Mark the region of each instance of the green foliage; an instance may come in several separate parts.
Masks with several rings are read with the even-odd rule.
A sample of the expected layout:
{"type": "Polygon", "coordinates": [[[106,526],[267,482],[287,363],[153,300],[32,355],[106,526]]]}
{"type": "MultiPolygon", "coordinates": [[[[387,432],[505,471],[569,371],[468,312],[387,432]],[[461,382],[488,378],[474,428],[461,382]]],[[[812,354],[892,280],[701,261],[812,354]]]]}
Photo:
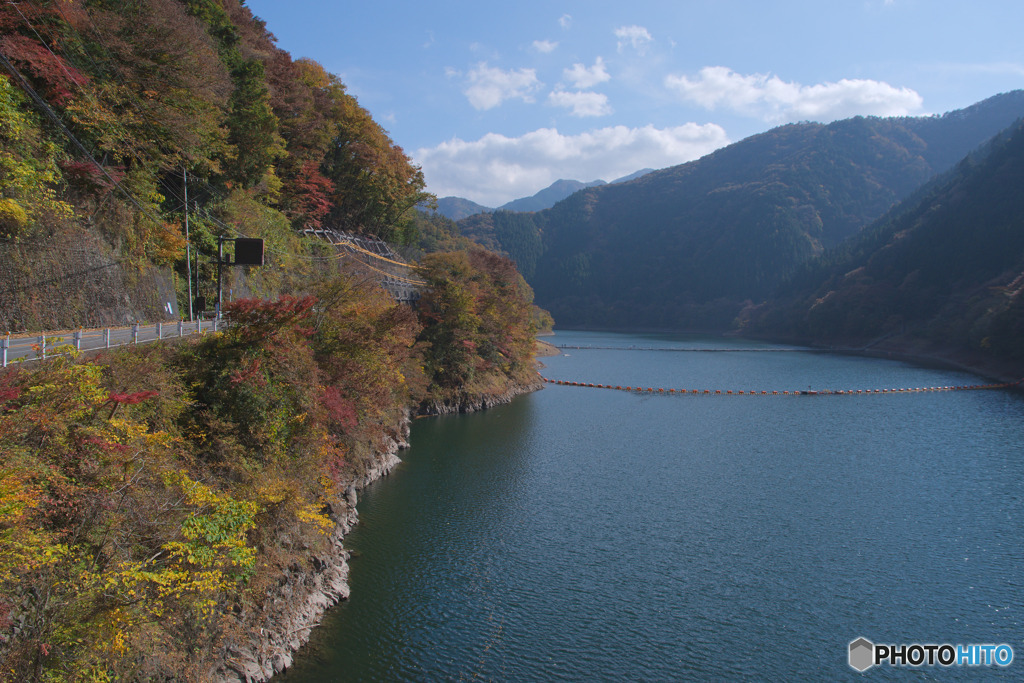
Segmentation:
{"type": "Polygon", "coordinates": [[[453,221],[440,214],[417,210],[414,215],[412,227],[417,237],[410,251],[418,259],[428,253],[439,252],[447,252],[471,249],[474,245],[474,241],[462,235],[459,226],[453,221]]]}
{"type": "Polygon", "coordinates": [[[347,230],[375,235],[383,239],[403,243],[410,243],[415,236],[409,230],[416,206],[431,197],[424,189],[425,183],[421,170],[412,164],[400,147],[395,146],[385,132],[358,103],[356,99],[335,85],[327,89],[334,108],[332,120],[336,133],[323,161],[322,171],[334,184],[333,207],[329,215],[330,222],[347,230]]]}
{"type": "Polygon", "coordinates": [[[230,112],[227,122],[231,132],[228,138],[236,150],[236,157],[228,161],[228,177],[246,187],[252,187],[262,180],[275,161],[284,154],[283,141],[277,133],[278,121],[271,108],[263,65],[258,60],[247,60],[231,72],[235,86],[230,99],[230,112]]]}

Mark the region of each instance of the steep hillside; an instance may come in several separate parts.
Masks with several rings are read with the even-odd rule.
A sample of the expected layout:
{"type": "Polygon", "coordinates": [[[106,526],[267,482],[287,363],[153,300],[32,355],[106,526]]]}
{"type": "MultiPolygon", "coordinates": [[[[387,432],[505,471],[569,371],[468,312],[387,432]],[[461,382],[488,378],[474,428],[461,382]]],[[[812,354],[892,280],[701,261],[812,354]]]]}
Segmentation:
{"type": "Polygon", "coordinates": [[[269,268],[249,274],[247,291],[265,296],[301,285],[302,269],[317,249],[302,233],[323,225],[409,243],[414,206],[428,198],[421,172],[335,76],[310,59],[293,60],[240,0],[187,0],[166,2],[90,3],[77,1],[26,6],[2,5],[0,15],[0,272],[16,275],[0,291],[0,325],[13,331],[165,318],[188,308],[189,270],[186,260],[185,201],[187,193],[193,292],[208,296],[216,290],[211,259],[218,253],[218,238],[243,235],[265,239],[269,268]],[[44,244],[87,245],[88,257],[50,264],[44,244]],[[158,282],[170,292],[158,292],[142,283],[158,282]]]}
{"type": "Polygon", "coordinates": [[[48,336],[49,357],[0,369],[0,681],[159,681],[264,680],[285,667],[328,606],[348,593],[342,537],[355,521],[356,491],[395,465],[413,412],[469,410],[504,401],[536,386],[532,293],[510,261],[467,242],[448,221],[423,219],[412,207],[428,199],[419,170],[335,77],[311,60],[292,60],[240,0],[141,0],[131,1],[0,4],[0,332],[177,319],[192,293],[214,298],[220,238],[259,237],[265,241],[265,266],[223,268],[235,299],[222,308],[229,325],[212,334],[84,355],[48,336]],[[415,308],[398,302],[380,286],[381,268],[326,241],[325,227],[385,238],[419,251],[422,297],[415,308]]]}
{"type": "Polygon", "coordinates": [[[851,241],[807,265],[780,289],[780,300],[751,322],[751,331],[787,336],[813,342],[856,346],[867,344],[979,359],[1024,369],[1024,296],[1024,192],[1024,125],[1017,124],[851,241]]]}
{"type": "Polygon", "coordinates": [[[530,218],[532,228],[517,220],[505,229],[499,221],[460,225],[464,233],[474,238],[491,229],[491,242],[513,257],[536,290],[537,302],[550,310],[560,325],[689,329],[728,328],[745,300],[764,301],[795,267],[854,234],[928,180],[1024,114],[1024,92],[1015,91],[938,118],[855,118],[826,125],[807,123],[784,126],[747,139],[691,163],[654,172],[630,182],[587,189],[530,218]]]}

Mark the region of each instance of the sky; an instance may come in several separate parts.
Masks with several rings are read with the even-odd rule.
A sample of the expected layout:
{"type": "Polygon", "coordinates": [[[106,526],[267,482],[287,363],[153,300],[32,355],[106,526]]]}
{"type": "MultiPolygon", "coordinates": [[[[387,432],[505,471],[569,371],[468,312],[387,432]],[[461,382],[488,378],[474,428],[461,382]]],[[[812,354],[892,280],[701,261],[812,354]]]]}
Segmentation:
{"type": "Polygon", "coordinates": [[[662,168],[693,160],[723,146],[783,124],[804,121],[828,122],[853,116],[934,115],[961,108],[997,94],[1024,87],[1024,2],[1017,0],[626,0],[401,1],[389,0],[247,0],[247,5],[294,58],[309,57],[340,77],[348,89],[424,172],[428,190],[439,197],[459,196],[490,207],[534,194],[559,179],[610,181],[644,168],[662,168]]]}

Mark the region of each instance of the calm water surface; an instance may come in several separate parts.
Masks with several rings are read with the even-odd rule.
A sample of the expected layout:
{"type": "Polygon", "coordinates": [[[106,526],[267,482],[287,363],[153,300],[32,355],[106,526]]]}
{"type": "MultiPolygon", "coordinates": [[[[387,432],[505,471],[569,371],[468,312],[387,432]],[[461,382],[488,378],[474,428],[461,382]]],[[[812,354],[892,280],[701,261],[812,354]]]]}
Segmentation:
{"type": "MultiPolygon", "coordinates": [[[[862,678],[940,680],[986,677],[1024,680],[1024,397],[1006,390],[859,396],[645,396],[588,388],[549,386],[543,390],[481,414],[417,420],[403,465],[365,493],[359,504],[361,524],[346,540],[352,550],[351,599],[333,610],[283,681],[436,680],[837,680],[862,678]],[[861,635],[876,643],[1009,643],[1017,658],[1008,669],[876,669],[858,675],[846,664],[848,642],[861,635]]],[[[807,353],[683,353],[634,350],[573,350],[545,361],[550,379],[658,387],[763,390],[889,388],[978,383],[972,375],[881,360],[807,353]]],[[[676,348],[762,346],[744,341],[559,332],[553,343],[676,348]]]]}

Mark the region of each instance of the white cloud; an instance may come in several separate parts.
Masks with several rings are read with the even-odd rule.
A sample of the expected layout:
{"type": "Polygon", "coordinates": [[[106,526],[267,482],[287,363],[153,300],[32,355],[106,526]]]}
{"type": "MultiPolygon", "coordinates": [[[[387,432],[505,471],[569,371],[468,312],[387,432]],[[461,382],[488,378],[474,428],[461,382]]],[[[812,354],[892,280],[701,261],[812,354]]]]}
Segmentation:
{"type": "Polygon", "coordinates": [[[517,98],[529,102],[533,101],[532,94],[543,84],[538,80],[534,69],[520,69],[505,71],[487,66],[486,62],[482,62],[469,72],[467,79],[469,84],[464,93],[473,107],[478,110],[488,110],[498,106],[505,100],[517,98]]]}
{"type": "Polygon", "coordinates": [[[532,44],[533,48],[539,52],[545,54],[553,52],[558,46],[558,42],[546,40],[535,40],[532,44]]]}
{"type": "Polygon", "coordinates": [[[475,141],[466,141],[456,138],[436,146],[417,150],[414,157],[425,173],[429,190],[440,196],[454,195],[467,198],[488,206],[497,206],[516,198],[531,195],[561,178],[589,181],[598,178],[612,180],[646,167],[659,168],[678,164],[698,158],[728,143],[725,131],[718,125],[688,123],[682,126],[660,129],[650,125],[639,128],[620,126],[601,128],[577,135],[564,135],[553,129],[538,129],[515,139],[492,132],[475,141]]]}
{"type": "Polygon", "coordinates": [[[612,109],[608,103],[608,99],[605,94],[579,91],[571,92],[557,89],[549,94],[549,102],[555,106],[570,108],[573,115],[579,117],[604,116],[612,113],[612,109]]]}
{"type": "Polygon", "coordinates": [[[626,46],[630,46],[638,52],[641,56],[645,55],[648,47],[653,41],[653,38],[646,28],[636,25],[619,27],[614,32],[618,40],[618,51],[621,53],[626,46]]]}
{"type": "Polygon", "coordinates": [[[599,56],[592,67],[586,67],[580,63],[576,63],[572,67],[563,70],[564,78],[574,87],[578,89],[586,89],[607,81],[611,78],[607,72],[604,65],[603,59],[599,56]]]}
{"type": "Polygon", "coordinates": [[[666,87],[678,92],[683,98],[709,109],[723,107],[772,122],[789,122],[803,120],[826,122],[858,115],[896,116],[914,113],[921,109],[923,101],[918,93],[908,88],[896,88],[884,82],[860,79],[849,79],[807,86],[783,80],[766,74],[740,75],[725,67],[704,67],[697,78],[692,79],[686,76],[668,75],[665,80],[666,87]]]}
{"type": "Polygon", "coordinates": [[[563,29],[567,29],[571,26],[572,19],[571,15],[567,14],[563,14],[559,20],[559,24],[563,29]]]}

